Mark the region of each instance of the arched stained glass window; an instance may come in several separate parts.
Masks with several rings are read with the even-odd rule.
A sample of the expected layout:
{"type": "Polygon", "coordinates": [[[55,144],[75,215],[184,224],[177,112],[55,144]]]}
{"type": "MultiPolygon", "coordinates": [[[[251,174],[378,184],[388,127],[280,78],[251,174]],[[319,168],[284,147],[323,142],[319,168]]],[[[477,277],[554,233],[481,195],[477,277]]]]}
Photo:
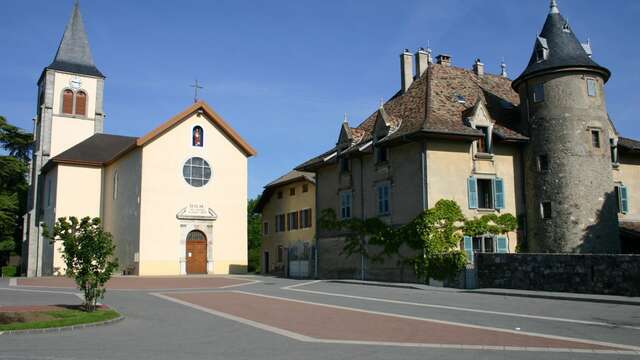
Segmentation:
{"type": "Polygon", "coordinates": [[[202,127],[198,126],[193,127],[192,136],[192,146],[201,147],[203,146],[204,135],[202,127]]]}
{"type": "Polygon", "coordinates": [[[86,115],[86,105],[87,97],[85,92],[81,91],[80,91],[76,93],[75,110],[75,114],[78,115],[86,115]]]}
{"type": "Polygon", "coordinates": [[[64,90],[63,94],[62,105],[62,113],[65,114],[73,114],[73,102],[74,94],[72,90],[64,90]]]}

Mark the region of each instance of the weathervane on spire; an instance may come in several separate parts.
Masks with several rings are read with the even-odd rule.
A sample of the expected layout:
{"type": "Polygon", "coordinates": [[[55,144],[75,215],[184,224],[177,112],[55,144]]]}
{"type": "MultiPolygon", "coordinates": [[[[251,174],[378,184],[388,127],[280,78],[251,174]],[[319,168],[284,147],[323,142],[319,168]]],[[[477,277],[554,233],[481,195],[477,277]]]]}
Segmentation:
{"type": "Polygon", "coordinates": [[[557,0],[551,0],[550,5],[550,13],[552,14],[559,13],[559,9],[558,7],[557,0]]]}
{"type": "Polygon", "coordinates": [[[200,89],[203,89],[203,87],[199,85],[199,83],[197,79],[196,79],[194,84],[189,86],[194,88],[194,102],[196,102],[199,100],[198,97],[198,93],[200,89]]]}

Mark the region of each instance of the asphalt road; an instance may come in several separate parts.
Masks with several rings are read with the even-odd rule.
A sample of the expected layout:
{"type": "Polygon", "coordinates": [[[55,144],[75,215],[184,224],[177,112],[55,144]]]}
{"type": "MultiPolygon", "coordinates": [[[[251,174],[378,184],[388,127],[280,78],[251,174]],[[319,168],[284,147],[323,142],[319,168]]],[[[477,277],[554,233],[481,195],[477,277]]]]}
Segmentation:
{"type": "MultiPolygon", "coordinates": [[[[379,344],[354,344],[305,342],[238,321],[213,314],[150,294],[156,291],[171,297],[172,293],[237,291],[372,312],[435,320],[526,333],[533,333],[640,347],[640,306],[476,294],[435,288],[424,290],[358,285],[327,282],[313,282],[261,277],[245,277],[259,282],[225,289],[191,290],[109,290],[104,302],[117,309],[127,317],[124,321],[111,325],[65,332],[33,335],[0,335],[0,359],[282,359],[541,359],[627,359],[640,357],[628,354],[598,354],[563,352],[515,351],[398,346],[379,344]]],[[[72,289],[13,287],[0,279],[0,305],[19,305],[79,302],[72,289]]],[[[305,322],[305,318],[292,320],[305,322]]],[[[261,300],[256,296],[257,307],[261,300]]],[[[309,321],[311,327],[318,325],[309,321]]]]}

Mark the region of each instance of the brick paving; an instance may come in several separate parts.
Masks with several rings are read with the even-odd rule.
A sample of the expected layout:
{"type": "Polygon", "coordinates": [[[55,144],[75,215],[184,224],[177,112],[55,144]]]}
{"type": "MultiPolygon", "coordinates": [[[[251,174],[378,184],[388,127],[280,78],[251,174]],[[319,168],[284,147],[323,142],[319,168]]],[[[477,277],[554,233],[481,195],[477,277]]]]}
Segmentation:
{"type": "Polygon", "coordinates": [[[348,341],[438,344],[492,346],[605,350],[616,350],[613,348],[594,344],[493,330],[481,329],[426,320],[412,319],[397,316],[377,314],[266,297],[244,293],[229,292],[201,293],[167,293],[163,295],[212,310],[317,339],[348,341]]]}
{"type": "MultiPolygon", "coordinates": [[[[133,276],[129,277],[113,277],[107,284],[107,289],[118,290],[139,290],[162,289],[202,289],[217,288],[234,285],[238,285],[251,282],[247,280],[237,279],[226,277],[144,277],[133,276]]],[[[40,277],[38,278],[21,278],[17,279],[17,285],[22,286],[54,287],[55,288],[76,288],[75,284],[72,279],[65,277],[40,277]]]]}

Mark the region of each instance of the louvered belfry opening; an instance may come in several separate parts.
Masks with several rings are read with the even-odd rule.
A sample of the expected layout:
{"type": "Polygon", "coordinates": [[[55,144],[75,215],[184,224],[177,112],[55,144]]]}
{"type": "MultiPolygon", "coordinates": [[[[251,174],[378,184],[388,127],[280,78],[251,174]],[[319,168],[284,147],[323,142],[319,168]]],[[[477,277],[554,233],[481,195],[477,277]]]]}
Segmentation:
{"type": "Polygon", "coordinates": [[[63,99],[62,112],[65,114],[73,114],[73,98],[74,96],[73,91],[69,90],[65,90],[63,93],[63,99]]]}
{"type": "Polygon", "coordinates": [[[78,91],[76,95],[75,114],[78,115],[82,115],[82,116],[86,115],[86,103],[87,97],[85,92],[81,91],[78,91]]]}

